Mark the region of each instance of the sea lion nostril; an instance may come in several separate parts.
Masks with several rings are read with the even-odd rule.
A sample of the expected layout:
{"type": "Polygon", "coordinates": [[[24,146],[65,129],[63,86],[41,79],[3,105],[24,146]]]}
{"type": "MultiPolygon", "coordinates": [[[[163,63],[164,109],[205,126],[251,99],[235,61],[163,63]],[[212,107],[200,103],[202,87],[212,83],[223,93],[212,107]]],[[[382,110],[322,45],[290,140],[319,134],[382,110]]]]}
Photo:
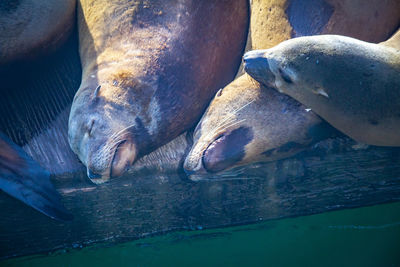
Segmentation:
{"type": "Polygon", "coordinates": [[[221,171],[233,166],[239,162],[244,158],[245,154],[245,147],[253,138],[253,133],[251,129],[247,127],[241,127],[234,130],[228,134],[220,136],[213,141],[203,153],[202,163],[204,167],[207,171],[212,173],[221,171]]]}
{"type": "Polygon", "coordinates": [[[128,168],[132,165],[136,158],[136,148],[134,144],[134,143],[129,140],[125,140],[120,143],[117,147],[114,154],[111,165],[111,171],[110,176],[113,177],[117,177],[123,175],[128,168]]]}
{"type": "Polygon", "coordinates": [[[265,72],[269,71],[269,66],[268,59],[264,56],[264,52],[260,52],[264,50],[257,51],[259,50],[255,50],[246,53],[243,58],[245,71],[251,75],[252,76],[260,76],[259,72],[265,72]]]}
{"type": "Polygon", "coordinates": [[[197,173],[193,170],[189,170],[185,168],[183,168],[184,171],[187,176],[191,176],[192,174],[197,173]]]}
{"type": "Polygon", "coordinates": [[[88,125],[88,130],[87,131],[89,136],[93,135],[92,134],[92,132],[95,121],[93,118],[90,122],[89,127],[88,125]]]}
{"type": "Polygon", "coordinates": [[[293,83],[292,79],[290,77],[287,73],[286,71],[285,71],[281,68],[279,68],[279,73],[284,81],[288,83],[293,83]]]}
{"type": "Polygon", "coordinates": [[[87,174],[90,179],[98,179],[103,177],[99,174],[92,172],[88,167],[87,172],[87,174]]]}

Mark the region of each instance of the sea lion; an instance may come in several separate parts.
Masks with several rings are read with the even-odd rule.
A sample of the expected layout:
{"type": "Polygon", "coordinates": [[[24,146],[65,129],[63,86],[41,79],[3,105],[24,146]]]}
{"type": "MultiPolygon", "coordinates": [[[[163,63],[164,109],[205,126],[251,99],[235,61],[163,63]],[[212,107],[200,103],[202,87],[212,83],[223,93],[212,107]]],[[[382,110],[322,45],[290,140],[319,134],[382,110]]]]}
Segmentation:
{"type": "Polygon", "coordinates": [[[82,83],[73,101],[69,121],[69,142],[72,149],[86,166],[89,178],[97,184],[106,181],[111,177],[120,176],[137,159],[171,140],[194,125],[217,90],[232,80],[239,66],[246,41],[249,10],[247,0],[205,1],[186,0],[182,1],[105,1],[81,0],[78,6],[78,17],[80,53],[83,68],[82,83]]]}
{"type": "Polygon", "coordinates": [[[2,0],[0,3],[0,65],[17,61],[24,61],[36,58],[55,50],[66,40],[74,28],[75,22],[76,0],[54,0],[50,1],[44,0],[2,0]]]}
{"type": "Polygon", "coordinates": [[[71,220],[72,216],[64,207],[61,202],[61,197],[50,182],[50,176],[49,172],[42,168],[39,164],[26,154],[23,150],[4,135],[0,133],[0,190],[16,198],[44,214],[54,219],[61,220],[71,220]]]}
{"type": "MultiPolygon", "coordinates": [[[[312,110],[288,97],[280,97],[273,89],[257,82],[252,78],[247,76],[238,78],[217,94],[195,130],[193,147],[185,159],[184,168],[191,178],[198,180],[207,172],[214,173],[252,162],[270,161],[290,156],[310,146],[317,141],[339,133],[320,119],[312,110]],[[244,107],[242,111],[233,113],[236,108],[244,107]],[[227,120],[231,123],[224,124],[220,123],[227,120]]],[[[359,1],[345,0],[336,1],[310,0],[305,1],[295,0],[273,0],[267,1],[253,0],[251,6],[250,39],[251,43],[250,48],[257,49],[264,49],[272,47],[290,38],[304,35],[330,33],[343,34],[369,41],[379,41],[386,40],[396,29],[400,22],[400,2],[394,0],[386,1],[372,0],[366,5],[359,1]]]]}
{"type": "MultiPolygon", "coordinates": [[[[194,144],[185,160],[184,168],[188,174],[202,174],[219,172],[226,169],[252,162],[273,161],[290,156],[304,149],[310,144],[325,138],[330,135],[330,127],[324,123],[312,112],[296,101],[271,89],[258,84],[257,82],[249,83],[250,76],[243,75],[217,93],[195,130],[193,136],[194,144]]],[[[194,176],[190,179],[199,179],[194,176]]]]}
{"type": "Polygon", "coordinates": [[[247,52],[244,57],[245,71],[257,80],[267,86],[273,86],[279,91],[292,97],[314,111],[333,126],[356,141],[372,145],[383,146],[400,146],[400,30],[389,41],[379,44],[375,44],[348,37],[337,35],[326,35],[296,38],[284,42],[270,49],[247,52]]]}

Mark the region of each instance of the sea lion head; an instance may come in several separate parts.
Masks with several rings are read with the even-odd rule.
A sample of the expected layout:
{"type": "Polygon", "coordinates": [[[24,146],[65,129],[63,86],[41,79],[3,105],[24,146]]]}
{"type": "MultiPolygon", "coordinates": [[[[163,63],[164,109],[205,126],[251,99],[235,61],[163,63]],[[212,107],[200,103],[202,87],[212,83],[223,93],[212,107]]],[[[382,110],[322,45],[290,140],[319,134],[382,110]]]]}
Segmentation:
{"type": "Polygon", "coordinates": [[[243,75],[218,92],[195,129],[193,136],[194,143],[184,162],[184,169],[192,180],[200,180],[203,174],[220,172],[238,166],[244,165],[252,162],[271,161],[291,156],[307,147],[313,142],[327,136],[326,134],[331,128],[312,112],[307,110],[304,106],[287,96],[279,93],[258,83],[247,75],[243,75]]]}
{"type": "Polygon", "coordinates": [[[184,170],[189,174],[197,173],[218,172],[245,160],[246,156],[246,146],[254,140],[255,136],[254,128],[250,121],[245,120],[251,118],[252,108],[255,100],[252,94],[244,92],[240,96],[236,93],[237,89],[236,85],[232,83],[224,88],[219,90],[192,134],[194,143],[184,163],[184,170]]]}
{"type": "Polygon", "coordinates": [[[87,168],[87,174],[94,183],[102,183],[113,177],[122,175],[133,163],[137,159],[143,138],[150,138],[148,130],[156,130],[158,126],[156,118],[149,118],[148,113],[157,116],[157,101],[151,97],[151,88],[147,83],[141,82],[139,78],[132,78],[131,74],[124,75],[121,71],[117,76],[102,80],[102,84],[98,84],[93,81],[87,81],[82,84],[74,99],[70,114],[68,135],[70,146],[87,168]],[[133,101],[140,101],[134,105],[133,101]],[[141,94],[138,98],[136,94],[141,94]]]}
{"type": "Polygon", "coordinates": [[[310,54],[311,50],[307,41],[304,42],[305,39],[300,37],[286,41],[272,48],[263,50],[254,50],[246,53],[243,58],[245,71],[252,77],[266,86],[274,87],[280,92],[286,93],[290,90],[297,89],[303,85],[305,81],[301,81],[302,77],[300,77],[299,73],[306,73],[305,69],[312,67],[311,65],[318,65],[320,59],[314,55],[310,54]],[[309,62],[312,64],[307,64],[309,62]]]}

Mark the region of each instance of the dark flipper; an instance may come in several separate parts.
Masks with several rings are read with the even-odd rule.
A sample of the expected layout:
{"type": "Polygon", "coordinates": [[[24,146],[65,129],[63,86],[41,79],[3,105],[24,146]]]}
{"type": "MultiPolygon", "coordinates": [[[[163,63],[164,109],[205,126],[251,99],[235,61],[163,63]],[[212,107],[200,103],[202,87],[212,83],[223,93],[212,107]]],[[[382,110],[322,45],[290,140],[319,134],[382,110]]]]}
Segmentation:
{"type": "Polygon", "coordinates": [[[46,215],[54,219],[61,220],[71,220],[72,216],[64,207],[61,202],[61,197],[50,182],[50,174],[24,152],[20,147],[15,144],[7,137],[0,133],[0,189],[46,215]]]}

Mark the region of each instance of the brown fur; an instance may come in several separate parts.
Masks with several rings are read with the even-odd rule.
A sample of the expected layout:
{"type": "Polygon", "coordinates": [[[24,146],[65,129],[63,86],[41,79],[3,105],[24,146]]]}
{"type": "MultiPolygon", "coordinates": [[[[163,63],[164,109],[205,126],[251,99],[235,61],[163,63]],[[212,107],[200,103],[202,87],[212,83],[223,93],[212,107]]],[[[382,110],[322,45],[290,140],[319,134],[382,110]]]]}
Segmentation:
{"type": "Polygon", "coordinates": [[[247,75],[243,75],[224,88],[220,96],[216,96],[203,116],[194,133],[194,144],[185,161],[184,168],[189,172],[204,173],[209,170],[204,168],[202,159],[207,148],[221,135],[228,135],[233,131],[244,127],[250,128],[253,134],[252,140],[243,148],[245,154],[243,158],[232,163],[231,167],[259,161],[271,161],[284,158],[302,150],[309,145],[322,137],[326,137],[324,130],[325,126],[319,118],[312,112],[308,112],[305,107],[292,99],[269,88],[262,86],[247,75]],[[278,149],[290,142],[299,144],[283,152],[278,149]],[[313,127],[315,133],[309,132],[313,127]]]}
{"type": "Polygon", "coordinates": [[[53,51],[59,47],[69,36],[75,24],[75,18],[76,0],[26,0],[22,1],[10,0],[2,0],[0,4],[0,65],[6,64],[15,61],[24,61],[34,59],[53,51]]]}
{"type": "MultiPolygon", "coordinates": [[[[400,1],[394,0],[371,0],[367,2],[362,0],[269,0],[252,0],[251,33],[252,49],[266,49],[276,45],[295,36],[296,21],[290,21],[290,14],[288,11],[288,7],[295,2],[299,2],[299,5],[307,6],[309,12],[318,14],[318,10],[313,10],[313,7],[318,8],[317,3],[324,3],[332,8],[332,13],[325,24],[320,31],[314,34],[336,34],[349,36],[366,41],[373,42],[378,42],[388,39],[398,27],[400,23],[400,1]]],[[[315,21],[320,21],[319,17],[315,16],[315,21]]],[[[310,24],[310,28],[316,26],[310,24]]],[[[308,30],[312,32],[313,28],[308,30]]]]}
{"type": "MultiPolygon", "coordinates": [[[[206,171],[202,162],[206,148],[221,134],[227,134],[240,127],[251,127],[255,135],[252,141],[243,148],[247,155],[241,160],[234,163],[229,167],[233,167],[255,161],[274,160],[292,155],[300,151],[319,139],[335,133],[312,111],[305,113],[306,107],[287,97],[281,96],[271,88],[264,87],[248,76],[241,76],[222,90],[221,96],[215,97],[199,123],[194,133],[194,145],[186,159],[184,167],[190,173],[200,173],[206,171]],[[254,101],[231,120],[232,127],[223,127],[215,132],[216,126],[229,115],[235,107],[239,106],[254,101]],[[314,139],[308,134],[312,129],[314,139]],[[289,113],[281,113],[282,109],[286,109],[289,113]]],[[[305,0],[253,0],[251,8],[251,23],[250,27],[251,45],[247,49],[265,49],[270,48],[296,35],[295,29],[300,25],[295,25],[295,20],[291,21],[292,15],[289,11],[289,7],[297,2],[301,8],[306,6],[312,14],[316,14],[306,30],[318,34],[329,33],[333,34],[338,33],[373,41],[382,41],[387,39],[397,28],[400,22],[400,2],[395,0],[382,1],[378,0],[368,1],[368,5],[364,1],[342,0],[305,0]],[[332,13],[320,14],[318,3],[326,5],[332,13]],[[328,20],[320,29],[315,28],[321,17],[329,15],[328,20]]],[[[297,9],[301,16],[302,11],[297,9]]]]}
{"type": "Polygon", "coordinates": [[[92,171],[108,179],[114,153],[119,151],[115,147],[115,134],[124,131],[124,140],[128,137],[140,157],[163,145],[194,125],[217,90],[232,80],[240,62],[241,54],[244,48],[248,22],[248,8],[246,0],[205,1],[183,0],[164,1],[160,0],[146,1],[102,1],[82,0],[79,6],[79,18],[80,52],[83,68],[82,84],[76,95],[72,106],[69,127],[70,146],[79,157],[92,171]],[[86,139],[87,124],[95,119],[90,137],[86,139]],[[97,85],[102,85],[94,102],[92,96],[97,85]]]}

